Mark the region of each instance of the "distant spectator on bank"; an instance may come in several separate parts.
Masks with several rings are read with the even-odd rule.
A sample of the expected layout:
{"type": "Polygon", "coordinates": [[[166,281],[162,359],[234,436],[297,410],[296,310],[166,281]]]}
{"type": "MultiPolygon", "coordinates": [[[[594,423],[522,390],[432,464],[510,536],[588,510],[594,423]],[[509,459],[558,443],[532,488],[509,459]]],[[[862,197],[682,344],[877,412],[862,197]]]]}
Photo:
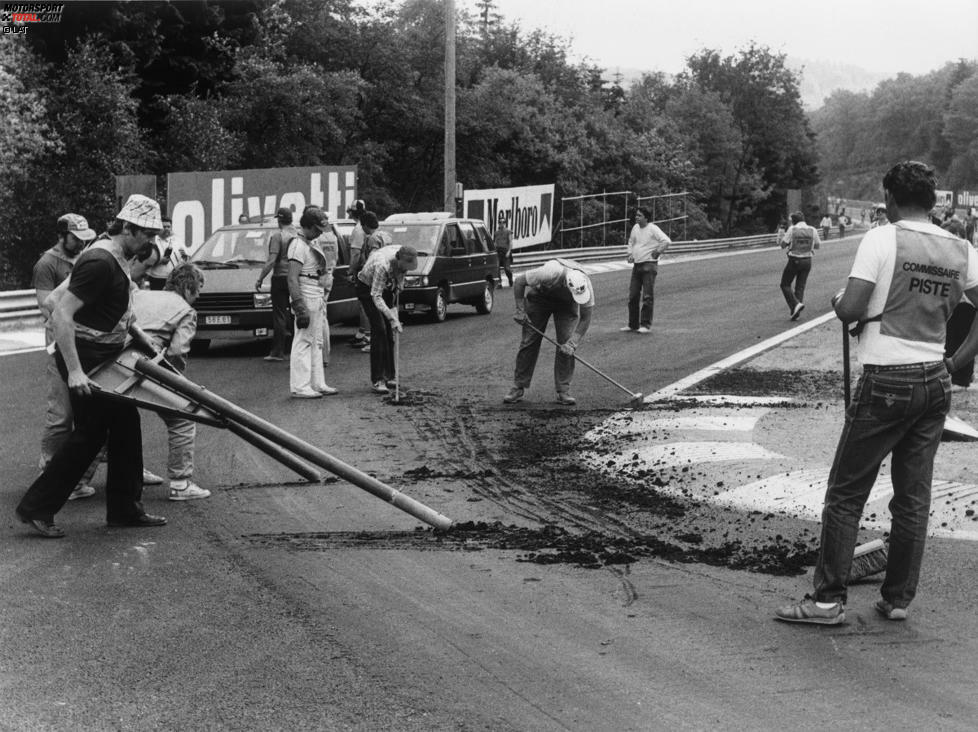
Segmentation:
{"type": "Polygon", "coordinates": [[[846,228],[848,224],[848,217],[843,213],[839,213],[838,219],[839,239],[843,238],[845,235],[846,228]]]}
{"type": "Polygon", "coordinates": [[[271,351],[263,360],[270,361],[283,361],[285,357],[285,344],[290,334],[289,315],[289,296],[288,275],[289,271],[288,248],[297,233],[293,223],[293,213],[291,208],[281,206],[275,215],[279,230],[271,235],[269,240],[267,260],[259,274],[255,286],[256,291],[260,291],[265,277],[271,272],[271,294],[273,329],[273,337],[271,351]]]}
{"type": "MultiPolygon", "coordinates": [[[[204,283],[203,274],[196,265],[186,262],[176,266],[170,273],[162,291],[136,290],[133,294],[133,306],[137,321],[147,334],[156,337],[164,349],[165,358],[181,372],[185,370],[192,340],[196,333],[197,317],[193,305],[204,283]]],[[[196,422],[172,415],[159,414],[167,429],[168,455],[169,501],[183,501],[207,498],[211,495],[210,491],[199,486],[193,481],[195,448],[196,422]]]]}
{"type": "Polygon", "coordinates": [[[832,220],[830,215],[826,214],[821,220],[819,226],[821,230],[821,234],[822,240],[828,240],[830,232],[832,225],[832,220]]]}
{"type": "Polygon", "coordinates": [[[880,204],[875,207],[873,215],[873,220],[870,228],[875,228],[889,224],[886,206],[882,204],[880,204]]]}
{"type": "Polygon", "coordinates": [[[819,234],[815,228],[807,224],[801,211],[795,211],[790,216],[792,224],[783,236],[781,243],[787,254],[787,261],[783,271],[780,286],[783,295],[788,306],[791,320],[797,320],[804,308],[804,294],[811,269],[814,250],[818,249],[820,245],[819,234]]]}
{"type": "MultiPolygon", "coordinates": [[[[496,228],[493,234],[493,242],[497,255],[500,269],[505,272],[510,287],[513,287],[513,276],[511,267],[512,257],[512,234],[507,225],[505,213],[500,212],[498,218],[496,228]]],[[[497,271],[497,276],[499,276],[501,282],[501,277],[497,271]]]]}

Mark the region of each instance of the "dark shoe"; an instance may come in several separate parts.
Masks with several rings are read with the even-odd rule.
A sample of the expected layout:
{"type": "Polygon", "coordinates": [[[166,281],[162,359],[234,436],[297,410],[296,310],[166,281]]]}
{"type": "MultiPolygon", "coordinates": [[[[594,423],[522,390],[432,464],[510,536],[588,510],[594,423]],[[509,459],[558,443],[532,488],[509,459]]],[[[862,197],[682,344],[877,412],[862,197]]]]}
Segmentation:
{"type": "Polygon", "coordinates": [[[775,615],[776,619],[786,622],[815,624],[832,625],[845,623],[845,615],[844,608],[841,602],[835,603],[832,607],[824,609],[817,606],[813,598],[807,595],[801,602],[783,606],[777,609],[775,615]]]}
{"type": "Polygon", "coordinates": [[[120,520],[108,519],[107,524],[111,527],[143,527],[164,526],[167,522],[165,517],[142,513],[128,519],[120,520]]]}
{"type": "Polygon", "coordinates": [[[65,532],[52,521],[48,521],[43,519],[32,519],[27,517],[17,510],[16,515],[21,522],[29,525],[38,534],[46,538],[61,538],[65,536],[65,532]]]}
{"type": "Polygon", "coordinates": [[[576,399],[568,393],[564,392],[557,392],[556,397],[556,403],[567,406],[572,406],[577,403],[576,399]]]}
{"type": "Polygon", "coordinates": [[[524,389],[520,387],[513,387],[503,399],[504,403],[510,404],[518,402],[522,400],[524,395],[524,389]]]}

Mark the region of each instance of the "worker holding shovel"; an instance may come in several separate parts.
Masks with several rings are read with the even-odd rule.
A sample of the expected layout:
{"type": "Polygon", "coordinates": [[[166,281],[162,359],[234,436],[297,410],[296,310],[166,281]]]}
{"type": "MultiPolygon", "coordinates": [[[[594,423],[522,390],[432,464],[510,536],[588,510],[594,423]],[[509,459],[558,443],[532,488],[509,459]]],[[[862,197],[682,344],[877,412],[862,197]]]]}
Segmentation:
{"type": "Polygon", "coordinates": [[[553,316],[558,346],[555,358],[554,372],[557,403],[569,406],[576,404],[576,399],[569,393],[575,365],[574,353],[588,329],[595,301],[591,280],[576,262],[563,259],[553,259],[538,267],[516,275],[513,286],[515,302],[514,319],[523,326],[522,338],[517,354],[513,386],[503,400],[506,404],[519,402],[530,385],[548,321],[553,316]]]}

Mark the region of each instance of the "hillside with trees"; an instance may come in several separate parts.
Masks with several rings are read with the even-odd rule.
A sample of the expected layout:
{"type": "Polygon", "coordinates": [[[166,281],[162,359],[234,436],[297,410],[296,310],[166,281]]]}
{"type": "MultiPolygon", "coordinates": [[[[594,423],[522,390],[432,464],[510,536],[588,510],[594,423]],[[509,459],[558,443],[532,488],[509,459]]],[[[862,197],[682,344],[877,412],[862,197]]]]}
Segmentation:
{"type": "MultiPolygon", "coordinates": [[[[7,113],[0,129],[0,287],[27,287],[31,265],[54,241],[54,220],[67,210],[82,213],[100,230],[113,214],[115,174],[157,174],[163,197],[166,172],[356,163],[359,193],[380,213],[440,209],[443,150],[444,4],[438,0],[390,1],[367,9],[351,0],[191,0],[168,2],[73,2],[66,5],[62,22],[0,37],[0,91],[7,113]]],[[[471,189],[554,183],[562,197],[628,189],[645,195],[689,191],[690,238],[772,231],[784,204],[784,189],[811,186],[819,180],[815,136],[801,105],[798,74],[787,67],[784,56],[757,45],[727,56],[706,48],[689,59],[686,70],[672,78],[653,72],[626,87],[608,80],[602,68],[572,62],[568,42],[540,30],[526,30],[500,17],[486,0],[480,12],[459,15],[457,43],[457,178],[471,189]]]]}
{"type": "Polygon", "coordinates": [[[859,93],[838,90],[828,98],[824,106],[811,114],[811,125],[818,138],[818,156],[825,194],[872,200],[881,199],[880,180],[884,171],[897,160],[919,159],[936,167],[941,188],[978,190],[978,62],[959,60],[923,76],[902,74],[882,82],[869,92],[859,93]]]}

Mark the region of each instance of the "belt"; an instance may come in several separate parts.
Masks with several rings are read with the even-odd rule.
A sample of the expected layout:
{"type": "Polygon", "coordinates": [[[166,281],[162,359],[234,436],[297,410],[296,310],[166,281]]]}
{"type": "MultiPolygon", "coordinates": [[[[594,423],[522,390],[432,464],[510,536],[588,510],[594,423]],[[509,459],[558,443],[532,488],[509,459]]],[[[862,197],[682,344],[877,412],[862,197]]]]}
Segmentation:
{"type": "Polygon", "coordinates": [[[946,370],[943,361],[932,361],[930,362],[924,362],[908,364],[890,365],[885,365],[865,364],[863,368],[865,372],[873,373],[920,371],[924,373],[939,370],[946,370]]]}
{"type": "Polygon", "coordinates": [[[317,275],[301,273],[297,276],[309,279],[318,280],[321,276],[322,275],[316,274],[317,275]]]}

